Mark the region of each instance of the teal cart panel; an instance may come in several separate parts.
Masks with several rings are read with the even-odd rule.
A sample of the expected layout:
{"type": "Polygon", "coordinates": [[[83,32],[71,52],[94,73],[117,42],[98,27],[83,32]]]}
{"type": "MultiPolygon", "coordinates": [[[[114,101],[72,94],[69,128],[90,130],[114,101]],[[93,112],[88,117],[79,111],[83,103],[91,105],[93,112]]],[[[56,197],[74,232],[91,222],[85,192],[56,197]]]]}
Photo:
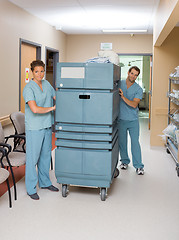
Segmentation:
{"type": "Polygon", "coordinates": [[[119,103],[119,95],[117,90],[110,92],[77,91],[63,90],[59,90],[56,94],[57,103],[56,108],[56,122],[72,123],[79,124],[89,124],[112,125],[118,115],[119,103]]]}
{"type": "Polygon", "coordinates": [[[112,126],[96,125],[75,124],[61,123],[56,123],[55,130],[56,128],[57,132],[59,131],[73,132],[94,133],[105,133],[112,134],[115,130],[116,126],[116,122],[114,122],[112,126]]]}
{"type": "Polygon", "coordinates": [[[57,63],[57,70],[56,87],[59,88],[68,88],[81,89],[79,88],[88,89],[115,89],[120,78],[120,67],[111,63],[57,63]]]}

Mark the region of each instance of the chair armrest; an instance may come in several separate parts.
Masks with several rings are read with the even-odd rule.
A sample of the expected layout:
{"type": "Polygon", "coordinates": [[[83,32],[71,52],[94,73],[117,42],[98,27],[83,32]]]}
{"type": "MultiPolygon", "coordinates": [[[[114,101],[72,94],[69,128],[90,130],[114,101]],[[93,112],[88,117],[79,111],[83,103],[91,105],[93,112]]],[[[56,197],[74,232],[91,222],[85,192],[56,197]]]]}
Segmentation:
{"type": "Polygon", "coordinates": [[[3,157],[7,154],[7,150],[4,148],[0,147],[0,151],[3,155],[3,157]]]}
{"type": "Polygon", "coordinates": [[[13,134],[15,135],[10,135],[6,137],[5,138],[6,142],[7,142],[9,138],[20,138],[24,140],[27,138],[23,135],[17,134],[13,134]]]}
{"type": "Polygon", "coordinates": [[[9,152],[11,152],[12,149],[11,145],[10,145],[6,143],[0,143],[0,146],[4,147],[2,148],[7,148],[8,150],[8,152],[5,154],[9,154],[9,152]]]}
{"type": "MultiPolygon", "coordinates": [[[[4,168],[3,159],[5,156],[6,158],[6,159],[8,163],[8,164],[10,167],[11,168],[12,168],[11,164],[8,157],[9,150],[7,153],[7,149],[0,147],[0,152],[2,152],[2,155],[0,159],[0,163],[3,168],[4,168]]],[[[5,145],[7,145],[6,143],[5,145]]]]}
{"type": "Polygon", "coordinates": [[[4,169],[4,165],[2,161],[5,156],[7,156],[7,150],[4,148],[0,147],[0,151],[2,154],[1,158],[0,159],[0,164],[4,169]]]}

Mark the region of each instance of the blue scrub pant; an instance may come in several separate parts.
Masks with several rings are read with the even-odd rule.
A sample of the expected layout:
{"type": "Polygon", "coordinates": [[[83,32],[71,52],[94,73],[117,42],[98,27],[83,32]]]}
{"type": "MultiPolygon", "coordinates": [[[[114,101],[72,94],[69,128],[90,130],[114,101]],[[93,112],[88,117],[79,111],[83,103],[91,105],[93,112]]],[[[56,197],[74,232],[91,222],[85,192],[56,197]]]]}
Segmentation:
{"type": "Polygon", "coordinates": [[[26,133],[26,166],[25,181],[27,193],[31,195],[37,192],[36,188],[37,182],[39,183],[39,187],[47,187],[51,185],[52,184],[49,177],[49,172],[51,159],[52,139],[52,133],[51,128],[47,128],[49,129],[33,130],[27,130],[26,133]],[[37,165],[37,169],[36,171],[36,167],[37,165]],[[37,172],[38,169],[38,174],[37,172]]]}
{"type": "Polygon", "coordinates": [[[131,149],[133,166],[136,168],[143,168],[144,166],[142,162],[141,154],[141,150],[139,142],[139,121],[137,120],[131,121],[123,120],[119,120],[118,125],[119,143],[119,148],[121,159],[120,161],[123,163],[128,164],[130,163],[130,160],[128,156],[128,131],[131,139],[131,149]]]}

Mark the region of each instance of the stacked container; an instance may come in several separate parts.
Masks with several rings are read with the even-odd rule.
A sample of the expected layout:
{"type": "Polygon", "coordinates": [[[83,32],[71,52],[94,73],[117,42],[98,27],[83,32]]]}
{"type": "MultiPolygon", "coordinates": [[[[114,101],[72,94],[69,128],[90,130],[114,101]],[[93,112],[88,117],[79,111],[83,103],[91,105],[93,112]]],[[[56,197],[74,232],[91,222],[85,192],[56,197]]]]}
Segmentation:
{"type": "Polygon", "coordinates": [[[69,185],[96,187],[100,187],[101,200],[105,201],[107,192],[113,179],[118,161],[118,137],[117,120],[119,108],[119,101],[118,84],[120,77],[120,67],[110,63],[57,63],[56,96],[56,140],[55,165],[55,173],[58,183],[62,183],[62,196],[66,198],[69,185]]]}

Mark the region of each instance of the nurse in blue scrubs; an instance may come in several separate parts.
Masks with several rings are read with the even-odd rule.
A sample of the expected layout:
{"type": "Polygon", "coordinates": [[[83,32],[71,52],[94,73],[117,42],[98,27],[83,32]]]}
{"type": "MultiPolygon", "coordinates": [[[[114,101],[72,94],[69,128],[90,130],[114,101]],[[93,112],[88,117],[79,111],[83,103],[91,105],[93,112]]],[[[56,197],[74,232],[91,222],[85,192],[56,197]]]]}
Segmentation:
{"type": "Polygon", "coordinates": [[[126,170],[130,162],[127,146],[128,140],[128,132],[131,139],[131,148],[133,165],[138,175],[144,175],[144,164],[142,163],[141,150],[139,139],[139,132],[138,105],[141,99],[142,99],[143,91],[142,89],[135,81],[140,73],[140,68],[134,66],[129,69],[127,78],[128,79],[121,81],[119,90],[120,98],[121,96],[120,103],[120,107],[118,121],[119,146],[119,148],[121,159],[121,163],[120,168],[126,170]]]}
{"type": "Polygon", "coordinates": [[[25,86],[23,91],[23,95],[25,102],[25,118],[26,140],[26,166],[25,181],[27,193],[31,198],[35,200],[39,200],[39,196],[36,187],[38,182],[40,188],[49,190],[57,192],[59,189],[52,185],[49,175],[50,164],[51,160],[52,138],[52,130],[51,130],[53,118],[53,111],[55,111],[56,106],[52,104],[55,99],[55,90],[47,80],[44,80],[45,65],[41,60],[36,60],[31,63],[31,68],[33,76],[32,80],[25,86]]]}

